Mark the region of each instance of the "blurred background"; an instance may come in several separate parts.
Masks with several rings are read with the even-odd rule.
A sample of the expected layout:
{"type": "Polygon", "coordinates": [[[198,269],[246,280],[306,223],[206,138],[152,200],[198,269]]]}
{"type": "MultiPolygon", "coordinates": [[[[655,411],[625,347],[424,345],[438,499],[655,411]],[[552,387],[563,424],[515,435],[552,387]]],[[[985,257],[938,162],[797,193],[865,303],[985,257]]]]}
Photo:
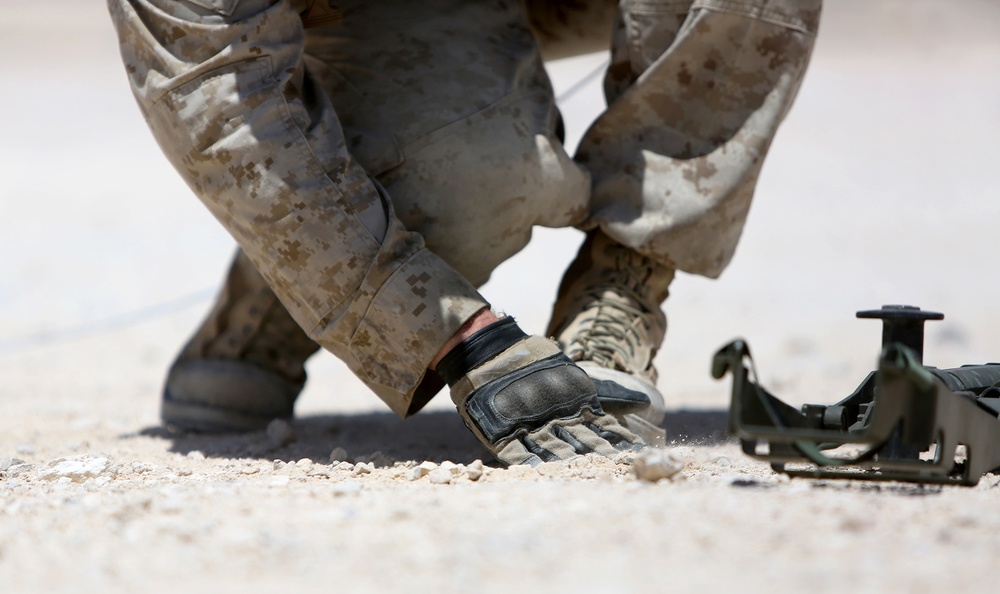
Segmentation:
{"type": "MultiPolygon", "coordinates": [[[[1000,4],[995,0],[828,0],[812,64],[797,101],[769,154],[740,247],[730,268],[716,281],[681,275],[666,306],[671,329],[657,363],[668,406],[678,409],[723,409],[729,384],[712,381],[708,372],[712,352],[737,335],[750,340],[764,382],[786,400],[828,402],[850,392],[876,360],[880,331],[879,322],[854,320],[854,311],[903,302],[946,313],[946,320],[928,325],[925,362],[943,367],[1000,359],[996,228],[1000,221],[1000,4]]],[[[160,382],[170,359],[207,311],[235,244],[184,185],[160,153],[129,92],[104,3],[54,0],[44,3],[6,2],[0,30],[0,387],[0,431],[27,424],[43,432],[49,419],[127,429],[156,423],[160,382]]],[[[497,307],[518,317],[528,330],[543,332],[558,281],[583,236],[575,230],[538,230],[530,247],[499,269],[483,291],[497,307]]],[[[311,380],[298,412],[385,410],[334,357],[321,353],[310,363],[311,380]]],[[[561,102],[571,147],[603,107],[598,76],[561,102]]],[[[599,53],[550,64],[557,95],[574,87],[607,58],[599,53]]],[[[432,407],[452,408],[447,398],[439,396],[432,407]]]]}

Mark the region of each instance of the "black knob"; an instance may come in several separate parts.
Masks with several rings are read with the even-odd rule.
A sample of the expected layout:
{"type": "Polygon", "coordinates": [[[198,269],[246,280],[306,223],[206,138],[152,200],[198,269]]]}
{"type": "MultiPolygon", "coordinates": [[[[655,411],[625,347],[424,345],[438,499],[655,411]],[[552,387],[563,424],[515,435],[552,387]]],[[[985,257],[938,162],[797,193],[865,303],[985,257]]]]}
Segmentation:
{"type": "Polygon", "coordinates": [[[940,320],[944,318],[943,313],[922,310],[918,307],[906,305],[884,305],[880,310],[866,310],[857,312],[856,317],[866,319],[883,319],[882,348],[891,343],[899,343],[911,349],[922,364],[924,336],[924,321],[929,320],[940,320]]]}

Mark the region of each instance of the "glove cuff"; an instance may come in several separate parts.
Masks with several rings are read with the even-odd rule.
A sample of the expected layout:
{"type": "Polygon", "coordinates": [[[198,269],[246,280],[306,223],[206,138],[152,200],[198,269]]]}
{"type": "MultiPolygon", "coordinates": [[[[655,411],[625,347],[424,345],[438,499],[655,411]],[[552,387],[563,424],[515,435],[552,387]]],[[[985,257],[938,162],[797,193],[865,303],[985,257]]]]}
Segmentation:
{"type": "Polygon", "coordinates": [[[475,333],[461,342],[444,356],[439,362],[435,370],[451,387],[475,368],[492,359],[514,344],[528,336],[519,328],[513,317],[508,317],[491,324],[475,333]]]}

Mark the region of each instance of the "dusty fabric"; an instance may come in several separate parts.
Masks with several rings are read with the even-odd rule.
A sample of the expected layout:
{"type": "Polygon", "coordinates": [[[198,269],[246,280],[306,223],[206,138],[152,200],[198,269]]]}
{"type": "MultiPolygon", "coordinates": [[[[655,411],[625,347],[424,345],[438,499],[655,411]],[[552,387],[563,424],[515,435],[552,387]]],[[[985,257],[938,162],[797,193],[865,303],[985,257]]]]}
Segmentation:
{"type": "MultiPolygon", "coordinates": [[[[561,9],[527,16],[518,2],[344,2],[253,0],[108,0],[133,92],[163,151],[199,198],[228,231],[307,336],[337,356],[399,415],[413,413],[442,386],[426,365],[461,324],[487,304],[475,290],[497,265],[527,244],[532,225],[601,227],[610,237],[668,265],[699,274],[718,275],[734,250],[763,155],[801,80],[818,19],[819,1],[621,2],[616,25],[606,24],[614,55],[605,86],[611,106],[586,135],[574,162],[558,140],[559,118],[534,36],[544,29],[558,38],[561,9]]],[[[590,39],[602,19],[564,20],[590,39]]]]}
{"type": "Polygon", "coordinates": [[[802,81],[817,31],[822,0],[623,0],[612,44],[612,60],[604,84],[609,106],[583,137],[575,158],[592,174],[591,216],[584,227],[599,226],[612,238],[673,268],[711,277],[718,276],[731,259],[742,230],[765,154],[802,81]]]}

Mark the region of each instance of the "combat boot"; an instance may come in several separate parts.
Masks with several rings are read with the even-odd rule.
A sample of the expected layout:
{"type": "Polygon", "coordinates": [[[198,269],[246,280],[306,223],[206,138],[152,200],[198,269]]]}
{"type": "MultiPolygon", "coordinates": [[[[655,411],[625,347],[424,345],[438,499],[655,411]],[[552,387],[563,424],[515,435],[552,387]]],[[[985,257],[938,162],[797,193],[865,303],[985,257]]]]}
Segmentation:
{"type": "Polygon", "coordinates": [[[319,348],[294,321],[247,258],[241,251],[232,264],[224,286],[211,312],[171,366],[164,387],[161,411],[162,420],[168,427],[190,431],[247,431],[263,428],[274,418],[291,418],[294,404],[306,381],[305,361],[319,348]]]}
{"type": "Polygon", "coordinates": [[[548,334],[556,339],[565,353],[597,381],[609,381],[645,395],[650,403],[637,408],[634,403],[601,396],[606,411],[628,420],[628,416],[636,416],[653,425],[660,425],[664,416],[664,399],[656,388],[657,374],[653,360],[665,336],[667,320],[660,306],[668,295],[668,286],[674,276],[674,270],[616,242],[598,229],[589,233],[576,258],[565,274],[559,289],[548,334]]]}

